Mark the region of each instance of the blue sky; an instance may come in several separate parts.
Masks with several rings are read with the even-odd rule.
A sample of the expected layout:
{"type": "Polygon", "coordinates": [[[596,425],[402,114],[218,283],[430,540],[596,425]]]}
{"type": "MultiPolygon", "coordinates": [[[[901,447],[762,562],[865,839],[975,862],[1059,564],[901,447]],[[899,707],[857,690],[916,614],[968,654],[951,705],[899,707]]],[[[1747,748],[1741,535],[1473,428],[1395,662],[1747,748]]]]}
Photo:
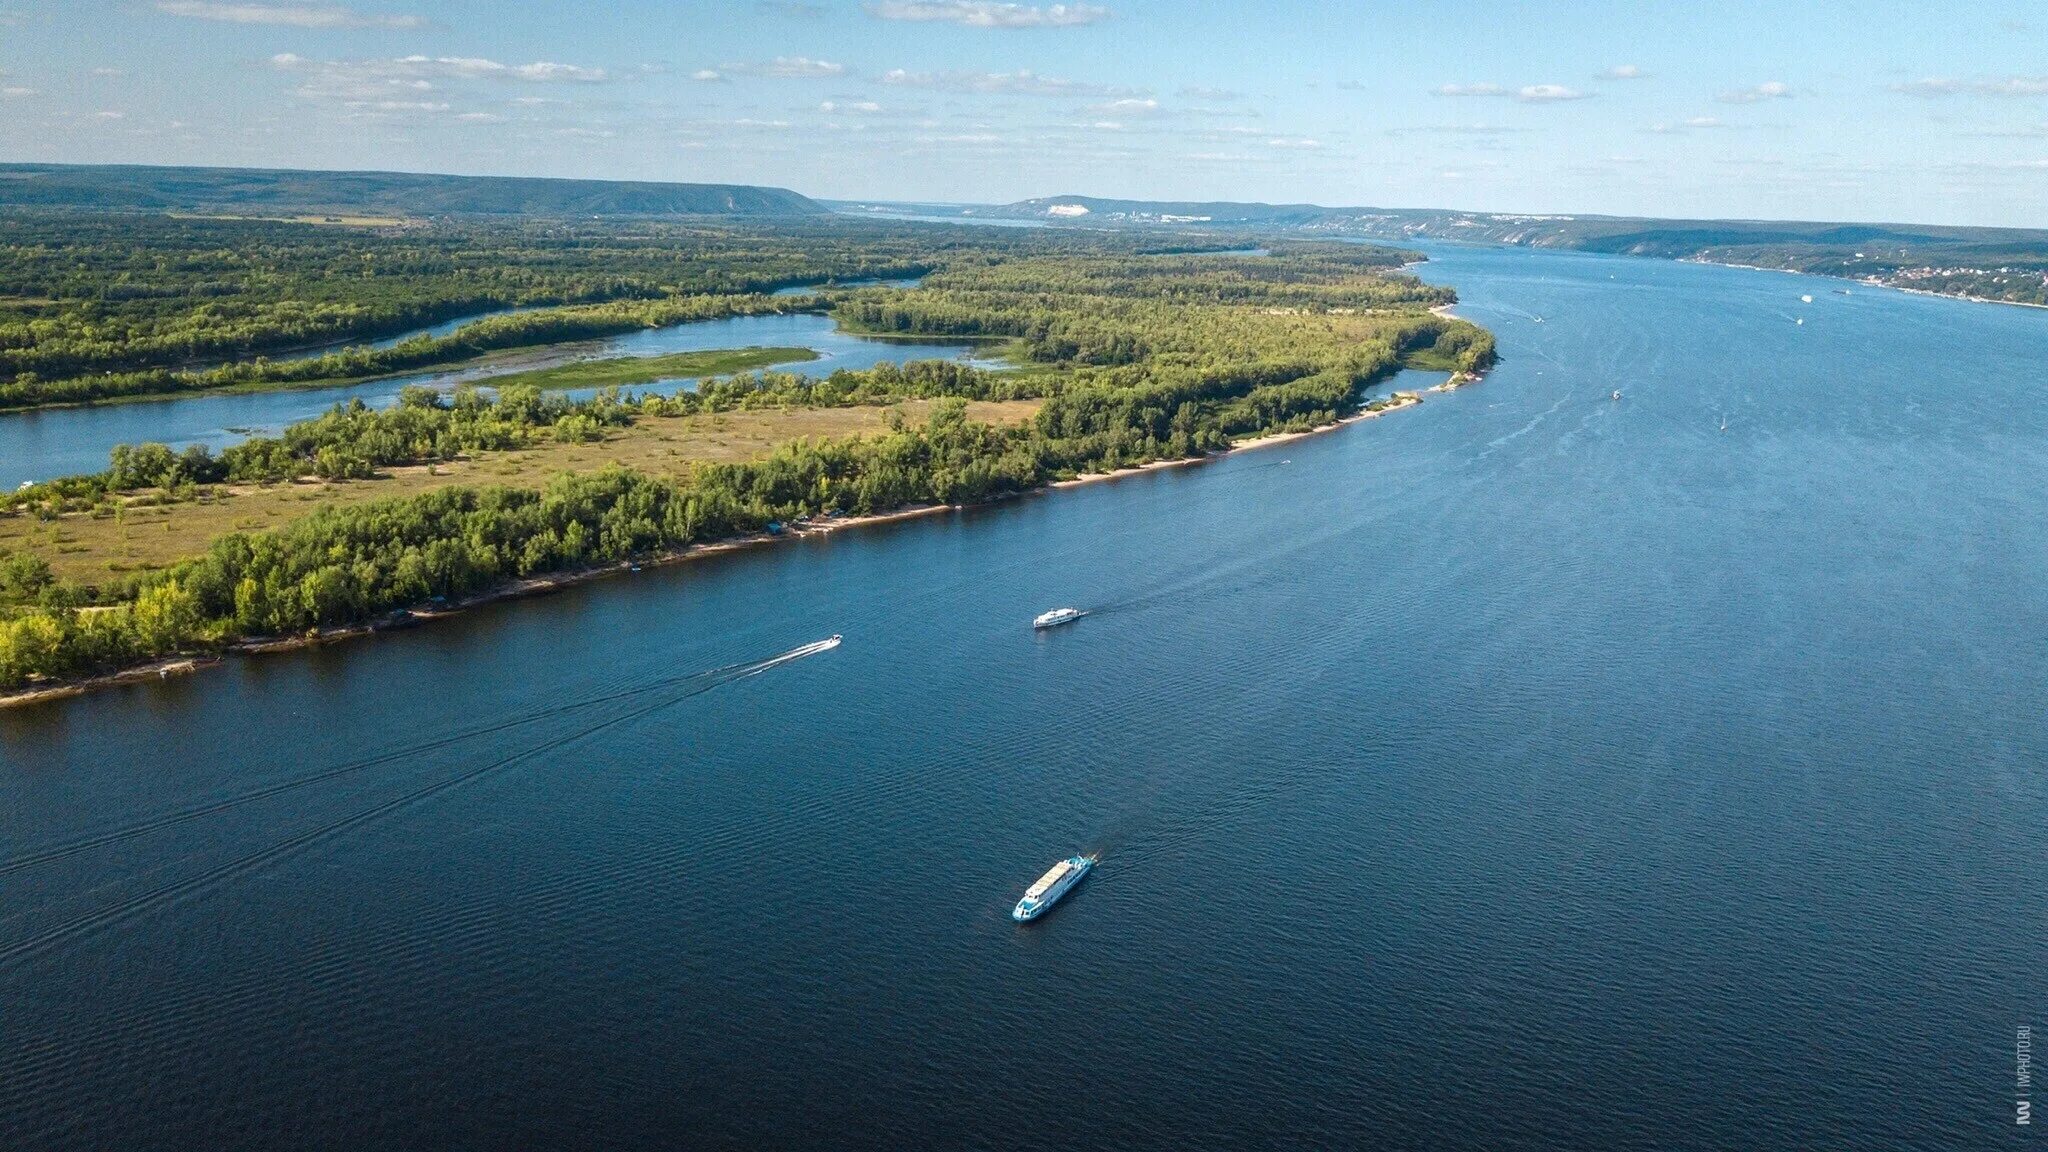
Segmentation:
{"type": "Polygon", "coordinates": [[[629,0],[603,5],[374,0],[346,4],[193,0],[0,0],[0,159],[31,161],[187,163],[768,183],[831,198],[1001,201],[1053,193],[1497,210],[2041,225],[2048,222],[2048,11],[2037,4],[1468,2],[1234,5],[1195,0],[1044,4],[951,0],[752,0],[723,4],[629,0]]]}

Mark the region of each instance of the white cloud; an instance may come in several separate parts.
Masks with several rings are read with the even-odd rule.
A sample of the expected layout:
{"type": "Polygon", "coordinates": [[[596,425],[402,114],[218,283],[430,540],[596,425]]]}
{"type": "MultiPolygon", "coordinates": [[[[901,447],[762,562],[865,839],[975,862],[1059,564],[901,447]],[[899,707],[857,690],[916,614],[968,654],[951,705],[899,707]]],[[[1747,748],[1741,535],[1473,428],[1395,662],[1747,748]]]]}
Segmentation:
{"type": "MultiPolygon", "coordinates": [[[[414,56],[361,60],[314,60],[290,52],[271,57],[270,68],[299,78],[293,94],[308,101],[338,106],[353,115],[384,116],[399,114],[437,115],[476,112],[483,87],[504,84],[528,84],[554,87],[591,85],[613,79],[605,70],[547,61],[511,65],[483,58],[414,56]]],[[[533,105],[566,101],[536,97],[518,97],[511,104],[533,105]]]]}
{"type": "Polygon", "coordinates": [[[1223,101],[1243,99],[1244,93],[1225,88],[1194,85],[1186,85],[1179,88],[1178,95],[1184,98],[1223,101]]]}
{"type": "Polygon", "coordinates": [[[1589,94],[1558,84],[1535,84],[1514,88],[1492,83],[1473,83],[1469,84],[1444,84],[1433,90],[1436,95],[1450,97],[1511,97],[1521,102],[1535,104],[1573,101],[1588,98],[1589,94]]]}
{"type": "Polygon", "coordinates": [[[1039,75],[1029,70],[1022,70],[1012,73],[975,73],[965,72],[915,73],[897,69],[884,74],[880,80],[885,84],[963,92],[1028,95],[1061,98],[1085,98],[1104,99],[1143,95],[1140,90],[1120,86],[1076,81],[1039,75]]]}
{"type": "Polygon", "coordinates": [[[94,114],[96,119],[112,121],[120,120],[125,118],[125,113],[117,110],[103,110],[94,114]]]}
{"type": "Polygon", "coordinates": [[[1708,116],[1695,116],[1676,123],[1664,122],[1653,124],[1648,131],[1659,134],[1676,134],[1692,130],[1720,129],[1727,126],[1719,118],[1708,116]]]}
{"type": "Polygon", "coordinates": [[[1780,81],[1769,81],[1752,87],[1725,91],[1718,95],[1717,99],[1723,103],[1740,104],[1758,103],[1774,99],[1789,98],[1794,94],[1790,85],[1780,81]]]}
{"type": "Polygon", "coordinates": [[[1278,137],[1265,140],[1264,145],[1270,148],[1296,150],[1309,150],[1318,149],[1323,146],[1320,141],[1312,138],[1302,137],[1291,138],[1285,137],[1278,137]]]}
{"type": "Polygon", "coordinates": [[[690,80],[698,82],[720,82],[725,80],[724,75],[715,69],[700,69],[691,73],[690,80]]]}
{"type": "Polygon", "coordinates": [[[460,114],[455,117],[457,121],[469,123],[495,123],[502,122],[504,117],[493,113],[483,112],[468,112],[460,114]]]}
{"type": "Polygon", "coordinates": [[[1940,97],[1966,94],[2003,97],[2030,97],[2048,95],[2048,77],[2015,76],[2011,77],[1967,80],[1936,78],[1893,84],[1890,90],[1903,94],[1926,97],[1940,97]]]}
{"type": "Polygon", "coordinates": [[[14,99],[31,97],[37,94],[35,89],[24,86],[6,86],[0,88],[0,98],[14,99]]]}
{"type": "Polygon", "coordinates": [[[92,76],[106,78],[113,78],[122,77],[128,75],[124,69],[112,67],[96,67],[90,70],[92,76]]]}
{"type": "Polygon", "coordinates": [[[819,104],[819,110],[826,113],[847,113],[865,115],[880,115],[884,110],[881,104],[872,101],[842,102],[828,100],[819,104]]]}
{"type": "Polygon", "coordinates": [[[1388,135],[1399,136],[1414,134],[1439,134],[1459,136],[1496,136],[1501,134],[1530,132],[1529,128],[1493,124],[1483,123],[1429,125],[1388,130],[1388,135]]]}
{"type": "Polygon", "coordinates": [[[1131,97],[1118,99],[1091,106],[1086,110],[1093,114],[1108,116],[1148,116],[1160,113],[1161,107],[1155,99],[1131,97]]]}
{"type": "MultiPolygon", "coordinates": [[[[544,61],[514,66],[496,66],[488,68],[478,75],[495,75],[497,67],[503,67],[506,78],[528,81],[543,82],[563,81],[581,83],[599,83],[610,79],[605,70],[544,61]]],[[[493,61],[475,61],[484,65],[493,66],[493,61]]]]}
{"type": "Polygon", "coordinates": [[[160,0],[156,9],[170,15],[237,24],[282,26],[311,29],[358,28],[410,29],[423,27],[426,22],[416,15],[366,14],[343,7],[209,2],[205,0],[160,0]]]}
{"type": "Polygon", "coordinates": [[[879,0],[865,6],[870,15],[884,20],[918,22],[947,22],[971,27],[998,28],[1072,27],[1096,23],[1111,16],[1107,8],[1086,4],[1055,4],[1045,7],[981,0],[879,0]]]}
{"type": "Polygon", "coordinates": [[[1644,79],[1648,78],[1648,73],[1638,66],[1633,64],[1623,64],[1610,67],[1597,74],[1596,79],[1619,81],[1626,80],[1644,79]]]}
{"type": "Polygon", "coordinates": [[[846,71],[844,64],[800,56],[790,57],[778,57],[770,61],[757,63],[728,63],[721,66],[717,71],[726,75],[749,75],[779,78],[830,78],[844,75],[846,71]]]}
{"type": "Polygon", "coordinates": [[[612,79],[605,70],[547,61],[509,65],[485,58],[415,55],[391,59],[315,61],[290,52],[274,55],[269,62],[275,70],[307,73],[309,94],[332,94],[328,90],[381,84],[426,89],[436,81],[494,80],[515,82],[596,84],[612,79]]]}
{"type": "Polygon", "coordinates": [[[1589,94],[1562,85],[1552,84],[1538,84],[1521,87],[1516,94],[1516,99],[1526,103],[1546,103],[1578,100],[1588,98],[1589,94]]]}

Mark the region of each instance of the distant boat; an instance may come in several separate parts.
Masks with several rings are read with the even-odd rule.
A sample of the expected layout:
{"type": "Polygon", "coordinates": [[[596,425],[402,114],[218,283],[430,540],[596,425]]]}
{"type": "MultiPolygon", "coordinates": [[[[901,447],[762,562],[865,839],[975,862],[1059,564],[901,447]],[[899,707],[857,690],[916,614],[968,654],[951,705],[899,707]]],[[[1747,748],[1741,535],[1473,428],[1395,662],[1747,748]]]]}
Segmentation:
{"type": "Polygon", "coordinates": [[[1720,423],[1720,431],[1725,433],[1727,426],[1727,422],[1725,416],[1722,416],[1720,423]]]}
{"type": "Polygon", "coordinates": [[[1810,304],[1813,303],[1814,298],[1810,295],[1802,295],[1800,298],[1802,303],[1810,304]]]}
{"type": "Polygon", "coordinates": [[[1061,607],[1046,612],[1033,619],[1033,629],[1048,629],[1073,622],[1085,615],[1084,611],[1071,607],[1061,607]]]}
{"type": "Polygon", "coordinates": [[[1622,398],[1622,392],[1619,390],[1614,390],[1611,395],[1611,400],[1618,401],[1622,398]]]}
{"type": "Polygon", "coordinates": [[[1013,909],[1012,916],[1016,922],[1027,922],[1040,916],[1076,885],[1090,871],[1097,861],[1097,857],[1092,855],[1077,855],[1058,862],[1029,888],[1013,909]]]}
{"type": "Polygon", "coordinates": [[[1804,322],[1804,318],[1797,318],[1795,321],[1796,326],[1803,326],[1804,322]]]}

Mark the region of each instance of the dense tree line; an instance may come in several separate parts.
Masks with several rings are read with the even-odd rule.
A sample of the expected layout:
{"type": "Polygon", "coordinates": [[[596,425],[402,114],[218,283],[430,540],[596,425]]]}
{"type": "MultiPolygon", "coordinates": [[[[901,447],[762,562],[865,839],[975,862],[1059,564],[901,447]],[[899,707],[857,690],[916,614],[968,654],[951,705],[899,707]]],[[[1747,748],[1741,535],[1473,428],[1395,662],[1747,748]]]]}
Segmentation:
{"type": "Polygon", "coordinates": [[[0,687],[42,676],[75,676],[156,655],[364,620],[394,609],[481,592],[513,578],[619,560],[756,529],[773,520],[995,498],[1063,476],[1222,449],[1236,436],[1319,425],[1357,409],[1366,387],[1418,357],[1465,372],[1491,364],[1493,341],[1482,329],[1426,311],[1450,295],[1392,271],[1388,253],[1340,245],[1294,245],[1269,257],[1087,254],[958,260],[920,289],[834,292],[837,310],[855,323],[922,335],[974,333],[1014,338],[1043,367],[1009,374],[938,361],[813,377],[781,372],[734,377],[666,398],[608,391],[580,404],[514,387],[494,400],[472,387],[447,398],[420,388],[386,412],[353,405],[218,455],[146,445],[121,451],[107,473],[36,487],[11,503],[45,516],[140,489],[315,475],[354,477],[380,466],[590,435],[639,419],[764,405],[874,404],[915,397],[940,399],[928,423],[875,437],[790,443],[755,463],[698,465],[678,479],[616,469],[558,477],[539,490],[455,487],[413,497],[327,508],[270,533],[238,533],[214,542],[204,555],[119,589],[83,590],[52,579],[36,557],[0,559],[0,674],[0,687]],[[965,400],[1027,397],[1045,400],[1028,425],[1000,428],[966,419],[965,400]]]}
{"type": "Polygon", "coordinates": [[[204,370],[155,369],[45,381],[31,371],[0,387],[0,410],[148,395],[166,395],[239,386],[300,383],[374,376],[457,362],[498,350],[597,338],[647,328],[736,316],[816,311],[823,305],[816,296],[698,295],[558,308],[488,317],[463,326],[443,337],[419,336],[385,348],[358,346],[317,357],[278,361],[259,358],[204,370]]]}
{"type": "Polygon", "coordinates": [[[277,437],[255,437],[215,454],[202,445],[176,451],[162,444],[117,445],[106,471],[32,485],[0,495],[0,509],[50,516],[112,508],[118,500],[149,490],[155,504],[196,495],[205,484],[271,483],[307,477],[335,480],[368,478],[379,468],[450,461],[472,452],[514,450],[542,443],[592,441],[641,417],[666,417],[772,407],[842,407],[944,397],[999,401],[1038,396],[1041,379],[985,370],[952,361],[919,361],[901,365],[886,363],[861,371],[841,369],[823,377],[771,372],[702,381],[696,389],[663,396],[606,388],[579,402],[529,386],[511,386],[494,394],[473,382],[446,393],[419,385],[402,389],[397,406],[377,410],[354,398],[311,420],[294,423],[277,437]]]}
{"type": "MultiPolygon", "coordinates": [[[[11,405],[92,398],[91,389],[65,385],[89,376],[198,368],[345,341],[372,340],[494,309],[759,293],[796,285],[919,275],[936,267],[1060,251],[1124,252],[1225,246],[1233,241],[1132,234],[1020,234],[1028,230],[947,229],[831,218],[763,224],[633,220],[439,220],[376,228],[244,219],[197,219],[138,213],[0,210],[0,392],[11,405]]],[[[134,382],[106,395],[135,394],[134,382]]]]}
{"type": "MultiPolygon", "coordinates": [[[[865,511],[917,502],[980,500],[1041,484],[1057,462],[1043,458],[1029,433],[968,421],[958,401],[921,426],[876,438],[786,445],[762,462],[703,466],[681,481],[617,468],[556,478],[539,490],[455,487],[404,498],[323,509],[274,533],[236,533],[215,542],[203,556],[157,575],[128,600],[86,613],[50,601],[0,622],[0,686],[19,685],[33,676],[72,676],[245,635],[279,635],[368,619],[398,607],[471,595],[516,577],[607,562],[758,529],[770,522],[834,510],[865,511]]],[[[48,590],[47,570],[12,557],[0,562],[0,579],[48,590]]]]}

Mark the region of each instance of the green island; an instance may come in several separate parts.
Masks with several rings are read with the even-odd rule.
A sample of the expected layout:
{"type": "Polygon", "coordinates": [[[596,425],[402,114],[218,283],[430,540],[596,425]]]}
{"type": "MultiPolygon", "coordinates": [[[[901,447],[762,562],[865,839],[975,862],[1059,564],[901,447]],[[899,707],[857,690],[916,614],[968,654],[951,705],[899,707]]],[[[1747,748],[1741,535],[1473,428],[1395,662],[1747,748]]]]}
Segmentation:
{"type": "Polygon", "coordinates": [[[576,361],[548,367],[496,374],[488,378],[494,388],[529,386],[545,391],[628,386],[662,381],[747,372],[768,367],[817,360],[818,354],[811,349],[795,347],[749,347],[745,348],[682,352],[646,357],[617,357],[576,361]]]}
{"type": "MultiPolygon", "coordinates": [[[[1245,237],[1194,241],[1172,234],[1060,232],[1015,237],[930,226],[722,225],[726,244],[755,232],[784,246],[786,267],[848,278],[883,267],[922,273],[918,287],[835,287],[807,296],[762,296],[760,280],[701,267],[690,292],[567,309],[699,318],[762,305],[827,309],[851,332],[997,342],[1010,370],[933,360],[820,375],[746,371],[746,359],[710,369],[586,360],[442,392],[410,387],[389,410],[353,404],[217,453],[144,444],[117,449],[104,472],[40,483],[0,497],[0,689],[33,691],[144,664],[346,631],[628,561],[651,560],[785,526],[1000,499],[1074,477],[1220,452],[1249,437],[1312,430],[1393,402],[1367,391],[1407,365],[1475,375],[1493,362],[1493,340],[1482,328],[1434,312],[1456,296],[1401,271],[1415,253],[1345,242],[1268,240],[1265,254],[1244,254],[1245,237]],[[637,395],[622,385],[640,378],[731,372],[674,395],[637,395]],[[610,385],[593,398],[574,402],[549,388],[610,385]],[[732,292],[695,291],[723,275],[732,292]]],[[[151,332],[190,324],[159,298],[125,350],[115,341],[91,353],[116,374],[191,372],[144,362],[163,347],[151,332]]],[[[348,231],[334,226],[238,221],[232,226],[297,229],[310,245],[348,231]]],[[[694,357],[783,357],[788,349],[743,349],[694,357]]],[[[413,227],[377,239],[403,247],[433,230],[413,227]]],[[[548,309],[479,321],[535,323],[548,309]]],[[[243,340],[273,339],[253,316],[243,340]]],[[[263,371],[242,360],[206,372],[263,371]]]]}

